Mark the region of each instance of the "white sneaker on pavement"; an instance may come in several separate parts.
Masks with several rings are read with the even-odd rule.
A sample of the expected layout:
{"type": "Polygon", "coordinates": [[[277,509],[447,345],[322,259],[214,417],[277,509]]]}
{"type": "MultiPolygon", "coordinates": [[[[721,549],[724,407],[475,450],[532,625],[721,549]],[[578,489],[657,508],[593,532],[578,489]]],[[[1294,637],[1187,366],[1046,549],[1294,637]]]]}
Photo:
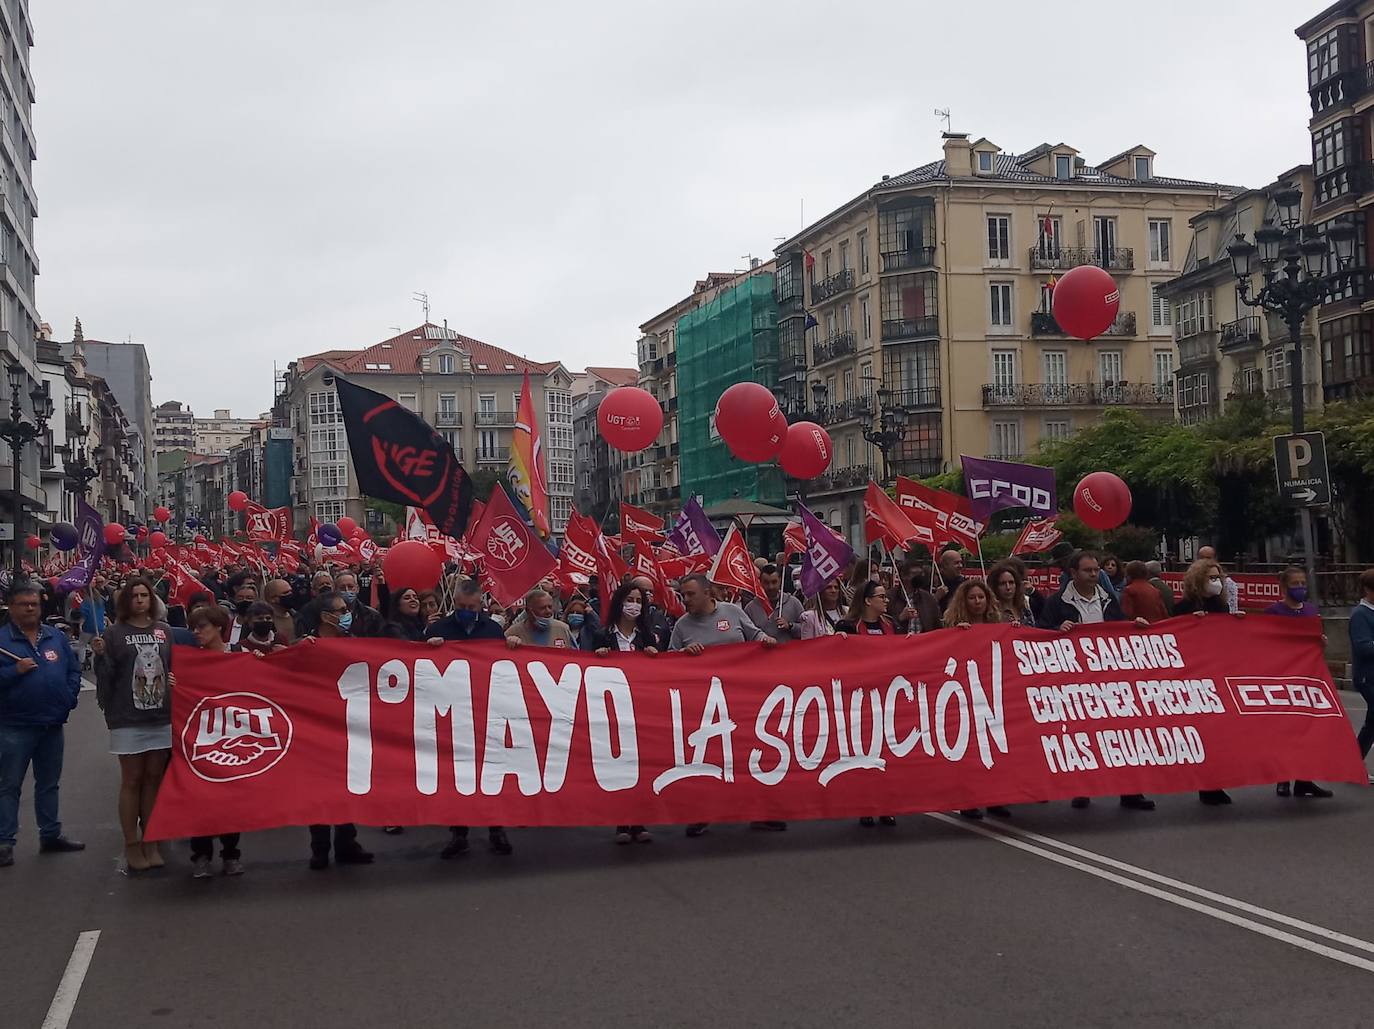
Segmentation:
{"type": "Polygon", "coordinates": [[[202,856],[197,856],[192,859],[193,878],[200,879],[207,879],[212,877],[211,862],[210,858],[202,856]]]}

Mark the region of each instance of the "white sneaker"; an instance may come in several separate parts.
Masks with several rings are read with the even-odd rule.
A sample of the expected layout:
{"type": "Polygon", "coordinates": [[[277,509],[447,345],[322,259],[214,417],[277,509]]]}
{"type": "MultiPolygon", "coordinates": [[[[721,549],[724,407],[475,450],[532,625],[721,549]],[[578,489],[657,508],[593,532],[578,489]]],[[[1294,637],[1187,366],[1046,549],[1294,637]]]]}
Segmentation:
{"type": "Polygon", "coordinates": [[[211,864],[210,858],[201,856],[197,856],[192,859],[193,878],[200,879],[207,879],[212,877],[211,864]]]}

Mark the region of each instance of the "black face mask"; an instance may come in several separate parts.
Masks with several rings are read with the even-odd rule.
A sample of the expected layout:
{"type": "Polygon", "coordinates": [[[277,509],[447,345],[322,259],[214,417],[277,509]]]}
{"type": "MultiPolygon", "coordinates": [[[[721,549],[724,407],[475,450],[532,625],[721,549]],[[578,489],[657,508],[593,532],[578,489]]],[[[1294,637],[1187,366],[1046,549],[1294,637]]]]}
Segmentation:
{"type": "Polygon", "coordinates": [[[251,635],[263,639],[270,637],[273,631],[274,626],[272,622],[255,622],[251,627],[251,635]]]}
{"type": "Polygon", "coordinates": [[[252,601],[246,600],[239,600],[235,602],[235,610],[237,614],[241,616],[246,614],[252,603],[252,601]]]}

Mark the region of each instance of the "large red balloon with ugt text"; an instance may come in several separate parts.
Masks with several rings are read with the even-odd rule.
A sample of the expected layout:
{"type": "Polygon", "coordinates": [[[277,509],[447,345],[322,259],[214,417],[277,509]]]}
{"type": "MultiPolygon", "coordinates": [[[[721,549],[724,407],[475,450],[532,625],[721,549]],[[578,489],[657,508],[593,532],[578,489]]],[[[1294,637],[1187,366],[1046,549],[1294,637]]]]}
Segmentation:
{"type": "Polygon", "coordinates": [[[780,457],[780,464],[786,474],[798,479],[812,479],[824,473],[831,463],[833,452],[832,441],[826,430],[812,422],[803,421],[789,425],[780,457]]]}
{"type": "Polygon", "coordinates": [[[423,542],[416,540],[408,540],[393,545],[388,550],[383,562],[383,573],[387,584],[393,594],[408,588],[422,591],[434,588],[442,571],[443,560],[423,542]]]}
{"type": "Polygon", "coordinates": [[[778,457],[787,436],[788,423],[771,391],[757,382],[741,382],[728,387],[719,398],[715,413],[716,430],[732,454],[740,460],[756,463],[770,461],[778,457]]]}
{"type": "Polygon", "coordinates": [[[598,427],[601,435],[612,448],[627,453],[639,452],[653,444],[662,429],[664,418],[663,409],[653,395],[638,387],[622,386],[613,390],[604,397],[598,408],[598,427]]]}
{"type": "Polygon", "coordinates": [[[1091,473],[1080,480],[1074,491],[1073,504],[1075,514],[1086,524],[1092,528],[1100,530],[1112,529],[1124,523],[1130,515],[1132,498],[1129,488],[1121,478],[1110,472],[1099,471],[1091,473]]]}
{"type": "Polygon", "coordinates": [[[1052,311],[1055,320],[1064,332],[1076,338],[1087,340],[1095,338],[1110,328],[1118,313],[1120,298],[1119,290],[1111,276],[1103,269],[1094,265],[1083,265],[1072,269],[1057,280],[1052,293],[1052,311]]]}

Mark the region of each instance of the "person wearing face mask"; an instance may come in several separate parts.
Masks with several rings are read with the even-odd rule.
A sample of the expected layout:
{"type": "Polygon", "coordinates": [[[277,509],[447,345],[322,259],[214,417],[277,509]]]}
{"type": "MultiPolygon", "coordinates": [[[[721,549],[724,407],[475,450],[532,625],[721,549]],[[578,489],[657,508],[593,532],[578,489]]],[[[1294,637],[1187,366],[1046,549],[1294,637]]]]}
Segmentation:
{"type": "Polygon", "coordinates": [[[268,581],[264,589],[264,599],[272,609],[274,627],[273,632],[277,642],[289,645],[295,638],[295,625],[293,617],[287,606],[293,594],[291,583],[284,579],[276,578],[268,581]]]}
{"type": "MultiPolygon", "coordinates": [[[[1231,612],[1225,593],[1225,575],[1219,565],[1212,558],[1198,558],[1185,573],[1181,600],[1175,605],[1175,615],[1193,615],[1199,617],[1221,614],[1232,614],[1236,617],[1244,617],[1244,611],[1231,612]]],[[[1211,806],[1227,805],[1233,803],[1230,795],[1224,789],[1199,790],[1199,798],[1202,803],[1211,806]]]]}
{"type": "Polygon", "coordinates": [[[646,613],[647,619],[655,638],[655,646],[661,651],[668,650],[674,625],[673,621],[654,601],[654,582],[645,576],[635,576],[629,581],[641,590],[645,599],[646,613]]]}
{"type": "Polygon", "coordinates": [[[564,607],[563,618],[567,623],[579,650],[590,651],[596,649],[602,633],[602,628],[599,620],[585,598],[575,594],[564,607]]]}
{"type": "MultiPolygon", "coordinates": [[[[318,622],[313,635],[301,637],[297,644],[308,646],[320,641],[347,638],[350,634],[353,616],[341,593],[327,592],[318,598],[319,610],[318,622]]],[[[334,861],[339,864],[371,864],[375,857],[358,843],[356,826],[350,822],[332,826],[334,861]]],[[[331,846],[331,827],[325,823],[309,826],[312,855],[308,865],[311,870],[324,870],[329,867],[331,846]]]]}
{"type": "Polygon", "coordinates": [[[447,616],[439,619],[426,627],[426,642],[437,647],[446,641],[467,642],[482,640],[505,640],[503,627],[482,611],[482,597],[480,585],[476,581],[467,580],[460,583],[455,594],[453,611],[447,616]]]}
{"type": "Polygon", "coordinates": [[[229,645],[231,650],[264,655],[277,650],[285,649],[286,644],[276,637],[272,607],[265,602],[257,601],[250,604],[245,617],[245,630],[234,644],[229,645]]]}
{"type": "Polygon", "coordinates": [[[226,642],[231,645],[238,643],[246,629],[248,611],[251,605],[258,600],[258,584],[246,573],[238,573],[227,583],[226,589],[229,599],[224,605],[232,615],[228,636],[226,642]]]}
{"type": "Polygon", "coordinates": [[[514,645],[529,645],[572,649],[577,647],[568,624],[554,617],[553,597],[543,588],[535,588],[525,598],[526,617],[506,630],[507,641],[515,641],[514,645]]]}
{"type": "MultiPolygon", "coordinates": [[[[599,632],[594,649],[596,654],[605,656],[613,652],[639,652],[651,655],[658,654],[655,637],[648,619],[645,591],[633,583],[621,584],[612,596],[608,608],[607,627],[599,632]]],[[[616,827],[615,840],[616,844],[647,843],[652,841],[652,835],[643,824],[623,824],[616,827]]]]}
{"type": "MultiPolygon", "coordinates": [[[[188,618],[189,629],[194,635],[197,648],[207,652],[221,654],[230,652],[230,647],[224,643],[224,636],[229,627],[229,619],[222,606],[207,604],[196,609],[188,618]]],[[[211,866],[214,854],[215,836],[197,836],[190,839],[193,879],[209,879],[212,875],[211,866]]],[[[220,844],[223,875],[231,877],[243,875],[240,846],[241,834],[234,832],[217,835],[220,844]]]]}
{"type": "Polygon", "coordinates": [[[357,577],[351,570],[337,573],[334,578],[335,590],[344,600],[352,617],[349,632],[352,636],[362,638],[378,638],[386,635],[386,621],[380,613],[366,604],[360,597],[357,577]]]}
{"type": "MultiPolygon", "coordinates": [[[[1296,617],[1319,618],[1318,608],[1309,601],[1307,572],[1302,567],[1289,566],[1279,574],[1279,583],[1283,591],[1283,599],[1265,609],[1264,613],[1284,617],[1296,617]]],[[[1291,783],[1286,781],[1277,784],[1276,791],[1279,797],[1295,796],[1302,798],[1330,798],[1334,794],[1311,781],[1299,780],[1291,783]]]]}

